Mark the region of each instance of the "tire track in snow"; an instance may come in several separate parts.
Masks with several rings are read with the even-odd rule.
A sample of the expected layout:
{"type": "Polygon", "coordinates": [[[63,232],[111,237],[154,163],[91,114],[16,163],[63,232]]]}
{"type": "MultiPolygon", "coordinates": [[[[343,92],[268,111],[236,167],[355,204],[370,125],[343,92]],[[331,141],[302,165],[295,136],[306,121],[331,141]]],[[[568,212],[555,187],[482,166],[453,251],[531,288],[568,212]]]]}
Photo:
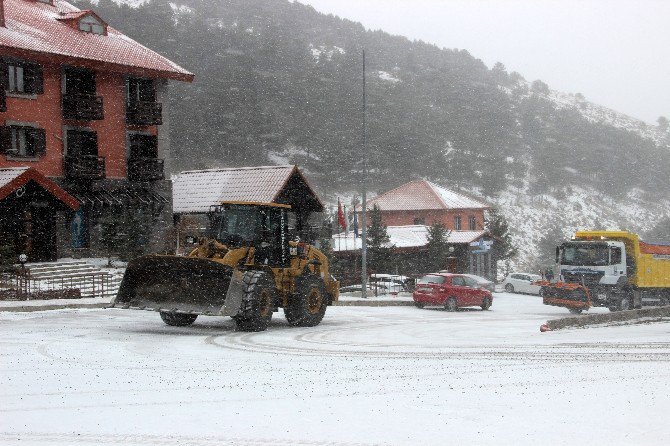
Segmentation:
{"type": "Polygon", "coordinates": [[[0,444],[14,444],[30,442],[34,444],[87,444],[96,445],[101,444],[151,446],[382,446],[382,443],[336,442],[329,441],[287,440],[267,438],[251,438],[229,437],[165,435],[105,434],[29,433],[0,433],[0,444]]]}

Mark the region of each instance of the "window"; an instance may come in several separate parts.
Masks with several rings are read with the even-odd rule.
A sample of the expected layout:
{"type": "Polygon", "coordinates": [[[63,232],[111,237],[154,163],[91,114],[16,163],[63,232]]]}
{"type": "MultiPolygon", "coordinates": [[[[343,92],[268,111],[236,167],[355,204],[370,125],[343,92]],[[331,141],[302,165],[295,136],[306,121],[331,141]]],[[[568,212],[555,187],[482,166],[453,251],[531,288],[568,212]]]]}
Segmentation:
{"type": "Polygon", "coordinates": [[[71,157],[98,156],[97,134],[93,131],[80,129],[70,129],[72,130],[67,130],[66,135],[67,155],[71,157]]]}
{"type": "Polygon", "coordinates": [[[425,225],[425,219],[423,218],[415,218],[414,221],[414,225],[425,225]]]}
{"type": "Polygon", "coordinates": [[[456,230],[460,230],[462,229],[461,216],[455,216],[454,219],[454,229],[456,230]]]}
{"type": "Polygon", "coordinates": [[[452,285],[457,286],[466,286],[466,282],[464,278],[459,276],[452,278],[452,285]]]}
{"type": "Polygon", "coordinates": [[[96,95],[96,79],[95,72],[90,70],[75,68],[66,68],[64,74],[64,86],[63,90],[66,95],[81,94],[96,95]]]}
{"type": "Polygon", "coordinates": [[[82,31],[92,33],[92,34],[103,35],[105,34],[105,25],[99,21],[95,17],[88,15],[79,20],[79,29],[82,31]]]}
{"type": "Polygon", "coordinates": [[[469,225],[469,230],[476,230],[476,220],[475,216],[469,216],[468,221],[469,225]]]}
{"type": "Polygon", "coordinates": [[[0,153],[3,153],[9,157],[35,158],[43,155],[46,150],[46,134],[44,129],[34,127],[25,125],[9,125],[0,128],[0,153]]]}
{"type": "Polygon", "coordinates": [[[5,90],[11,93],[20,94],[43,94],[43,76],[41,66],[34,63],[16,59],[5,59],[0,61],[0,72],[2,76],[2,84],[5,90]]]}
{"type": "Polygon", "coordinates": [[[131,103],[134,102],[156,102],[156,93],[153,80],[136,78],[128,78],[126,83],[127,91],[127,101],[131,103]]]}
{"type": "Polygon", "coordinates": [[[144,158],[158,158],[157,137],[153,135],[141,134],[129,134],[129,145],[130,149],[129,154],[129,158],[133,159],[144,158]]]}

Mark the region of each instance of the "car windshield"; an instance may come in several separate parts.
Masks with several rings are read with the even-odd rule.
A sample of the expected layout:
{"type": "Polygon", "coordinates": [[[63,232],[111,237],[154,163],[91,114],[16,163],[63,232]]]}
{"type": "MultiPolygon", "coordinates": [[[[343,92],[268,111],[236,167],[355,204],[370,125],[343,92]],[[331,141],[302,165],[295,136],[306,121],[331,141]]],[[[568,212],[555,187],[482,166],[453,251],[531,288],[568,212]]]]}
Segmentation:
{"type": "Polygon", "coordinates": [[[418,281],[418,284],[443,284],[445,281],[445,277],[443,276],[432,275],[428,275],[423,277],[418,281]]]}
{"type": "Polygon", "coordinates": [[[607,265],[609,261],[609,251],[606,244],[564,244],[561,259],[561,263],[565,265],[579,265],[590,266],[607,265]]]}

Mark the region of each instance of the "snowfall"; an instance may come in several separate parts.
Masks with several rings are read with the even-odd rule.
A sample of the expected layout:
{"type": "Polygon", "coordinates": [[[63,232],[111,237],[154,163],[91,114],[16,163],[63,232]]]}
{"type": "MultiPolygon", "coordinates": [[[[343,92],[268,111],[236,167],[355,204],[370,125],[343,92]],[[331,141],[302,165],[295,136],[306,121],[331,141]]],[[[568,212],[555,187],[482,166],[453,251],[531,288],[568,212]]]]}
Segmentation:
{"type": "Polygon", "coordinates": [[[670,335],[670,322],[595,327],[539,333],[543,322],[568,315],[565,309],[543,306],[539,297],[496,293],[492,310],[465,309],[452,313],[437,309],[419,309],[412,307],[330,307],[322,324],[312,328],[291,328],[279,312],[265,333],[237,333],[230,318],[201,317],[190,327],[166,327],[156,313],[117,309],[56,310],[25,313],[0,312],[0,445],[237,445],[312,446],[493,444],[498,445],[621,445],[670,444],[670,335]]]}

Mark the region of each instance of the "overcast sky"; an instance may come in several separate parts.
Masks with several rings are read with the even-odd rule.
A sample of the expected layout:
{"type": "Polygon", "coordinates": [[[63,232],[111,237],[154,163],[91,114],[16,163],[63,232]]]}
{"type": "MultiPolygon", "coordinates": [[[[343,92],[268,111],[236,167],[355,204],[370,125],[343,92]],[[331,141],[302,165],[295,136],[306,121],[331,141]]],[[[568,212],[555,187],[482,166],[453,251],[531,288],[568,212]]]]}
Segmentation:
{"type": "Polygon", "coordinates": [[[297,0],[322,12],[361,22],[367,29],[378,29],[435,44],[441,47],[465,49],[491,67],[498,60],[510,71],[518,71],[529,81],[541,79],[554,89],[570,93],[582,93],[589,100],[654,124],[660,115],[670,118],[670,0],[367,0],[297,0]]]}

